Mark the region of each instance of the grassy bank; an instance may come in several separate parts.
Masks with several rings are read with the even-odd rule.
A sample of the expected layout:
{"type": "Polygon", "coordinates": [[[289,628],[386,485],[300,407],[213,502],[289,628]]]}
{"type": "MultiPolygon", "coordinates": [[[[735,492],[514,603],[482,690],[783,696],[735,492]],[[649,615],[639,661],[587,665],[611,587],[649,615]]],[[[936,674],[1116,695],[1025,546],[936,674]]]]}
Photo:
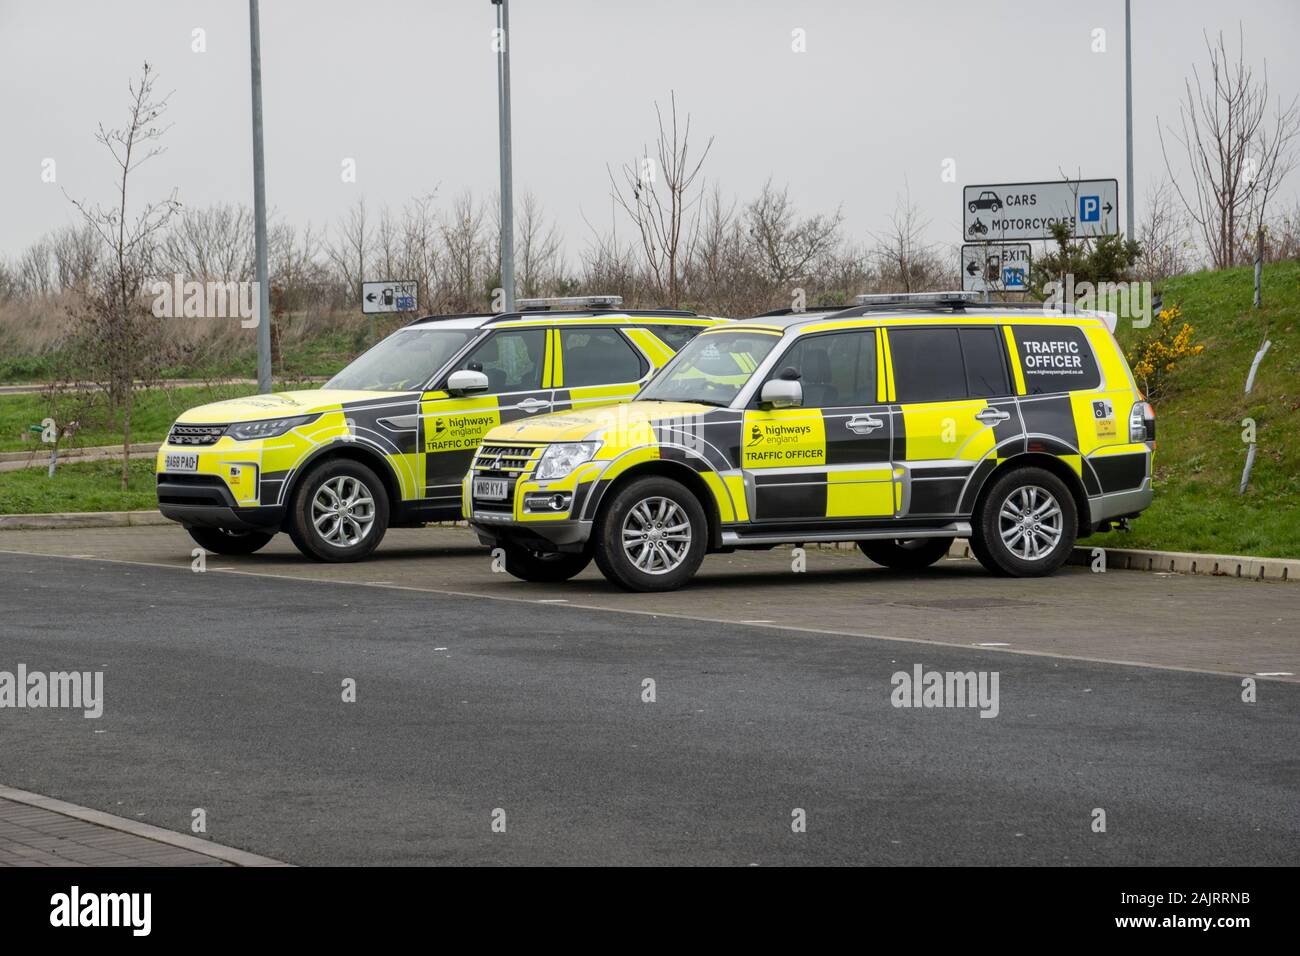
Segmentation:
{"type": "MultiPolygon", "coordinates": [[[[1200,273],[1169,280],[1163,288],[1165,305],[1178,303],[1206,350],[1176,371],[1170,391],[1157,405],[1156,497],[1153,506],[1136,521],[1130,534],[1116,532],[1090,539],[1088,544],[1281,557],[1300,557],[1300,262],[1271,264],[1265,268],[1263,309],[1251,309],[1253,273],[1250,268],[1200,273]],[[1242,441],[1243,419],[1256,421],[1257,452],[1247,495],[1237,494],[1248,446],[1242,441]],[[1259,369],[1251,396],[1243,395],[1246,375],[1266,330],[1272,344],[1259,369]]],[[[1126,349],[1143,333],[1139,330],[1120,328],[1119,336],[1126,349]]]]}

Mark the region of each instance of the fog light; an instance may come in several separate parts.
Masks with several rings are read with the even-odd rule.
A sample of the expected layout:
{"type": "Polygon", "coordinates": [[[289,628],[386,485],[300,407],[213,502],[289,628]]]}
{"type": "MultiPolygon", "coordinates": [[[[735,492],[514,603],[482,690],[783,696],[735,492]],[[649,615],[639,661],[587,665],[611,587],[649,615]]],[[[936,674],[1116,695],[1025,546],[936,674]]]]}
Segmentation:
{"type": "Polygon", "coordinates": [[[572,493],[532,493],[525,496],[525,510],[532,513],[559,513],[568,511],[572,502],[572,493]]]}

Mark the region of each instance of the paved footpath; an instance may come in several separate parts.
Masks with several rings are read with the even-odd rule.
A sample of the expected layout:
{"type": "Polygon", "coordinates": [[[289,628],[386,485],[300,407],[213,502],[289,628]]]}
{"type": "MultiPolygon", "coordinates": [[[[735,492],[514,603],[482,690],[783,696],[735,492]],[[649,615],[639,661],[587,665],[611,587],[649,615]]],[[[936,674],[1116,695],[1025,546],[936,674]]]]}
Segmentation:
{"type": "Polygon", "coordinates": [[[209,867],[278,865],[277,861],[138,822],[0,785],[0,867],[173,866],[200,866],[209,867]]]}

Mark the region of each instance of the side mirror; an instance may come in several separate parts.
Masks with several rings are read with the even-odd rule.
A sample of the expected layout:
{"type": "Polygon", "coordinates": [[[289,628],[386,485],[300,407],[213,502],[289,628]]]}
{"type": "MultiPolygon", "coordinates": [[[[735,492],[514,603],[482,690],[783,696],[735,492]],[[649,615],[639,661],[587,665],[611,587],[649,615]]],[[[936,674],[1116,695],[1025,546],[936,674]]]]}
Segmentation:
{"type": "Polygon", "coordinates": [[[469,394],[488,391],[490,384],[488,376],[481,371],[467,369],[463,369],[452,372],[447,381],[447,391],[454,394],[469,394]]]}
{"type": "Polygon", "coordinates": [[[803,399],[801,383],[796,380],[777,378],[768,381],[763,385],[760,396],[760,402],[772,408],[800,407],[803,399]]]}

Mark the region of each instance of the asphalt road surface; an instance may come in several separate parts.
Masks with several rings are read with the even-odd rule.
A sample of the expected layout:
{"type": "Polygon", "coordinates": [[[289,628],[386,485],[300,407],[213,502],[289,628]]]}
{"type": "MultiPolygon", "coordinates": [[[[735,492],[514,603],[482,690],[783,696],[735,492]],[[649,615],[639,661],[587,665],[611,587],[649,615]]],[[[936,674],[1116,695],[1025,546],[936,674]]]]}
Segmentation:
{"type": "Polygon", "coordinates": [[[105,706],[97,721],[66,710],[0,709],[0,782],[183,832],[202,806],[212,840],[297,864],[479,863],[750,864],[812,863],[1293,864],[1300,860],[1300,688],[1285,671],[1299,672],[1300,585],[1071,569],[1043,582],[991,579],[969,561],[945,561],[926,575],[892,575],[853,553],[809,551],[807,572],[791,573],[789,551],[709,558],[697,585],[671,596],[623,595],[590,571],[568,586],[529,586],[492,572],[488,556],[459,530],[396,532],[371,562],[343,567],[303,563],[285,540],[250,558],[209,557],[207,574],[191,571],[190,540],[176,528],[0,533],[0,670],[103,670],[105,706]],[[891,705],[892,674],[924,670],[998,672],[998,716],[985,720],[975,708],[898,708],[891,705]],[[1242,702],[1242,678],[1257,676],[1256,703],[1242,702]],[[356,702],[342,700],[346,680],[355,681],[356,702]]]}

